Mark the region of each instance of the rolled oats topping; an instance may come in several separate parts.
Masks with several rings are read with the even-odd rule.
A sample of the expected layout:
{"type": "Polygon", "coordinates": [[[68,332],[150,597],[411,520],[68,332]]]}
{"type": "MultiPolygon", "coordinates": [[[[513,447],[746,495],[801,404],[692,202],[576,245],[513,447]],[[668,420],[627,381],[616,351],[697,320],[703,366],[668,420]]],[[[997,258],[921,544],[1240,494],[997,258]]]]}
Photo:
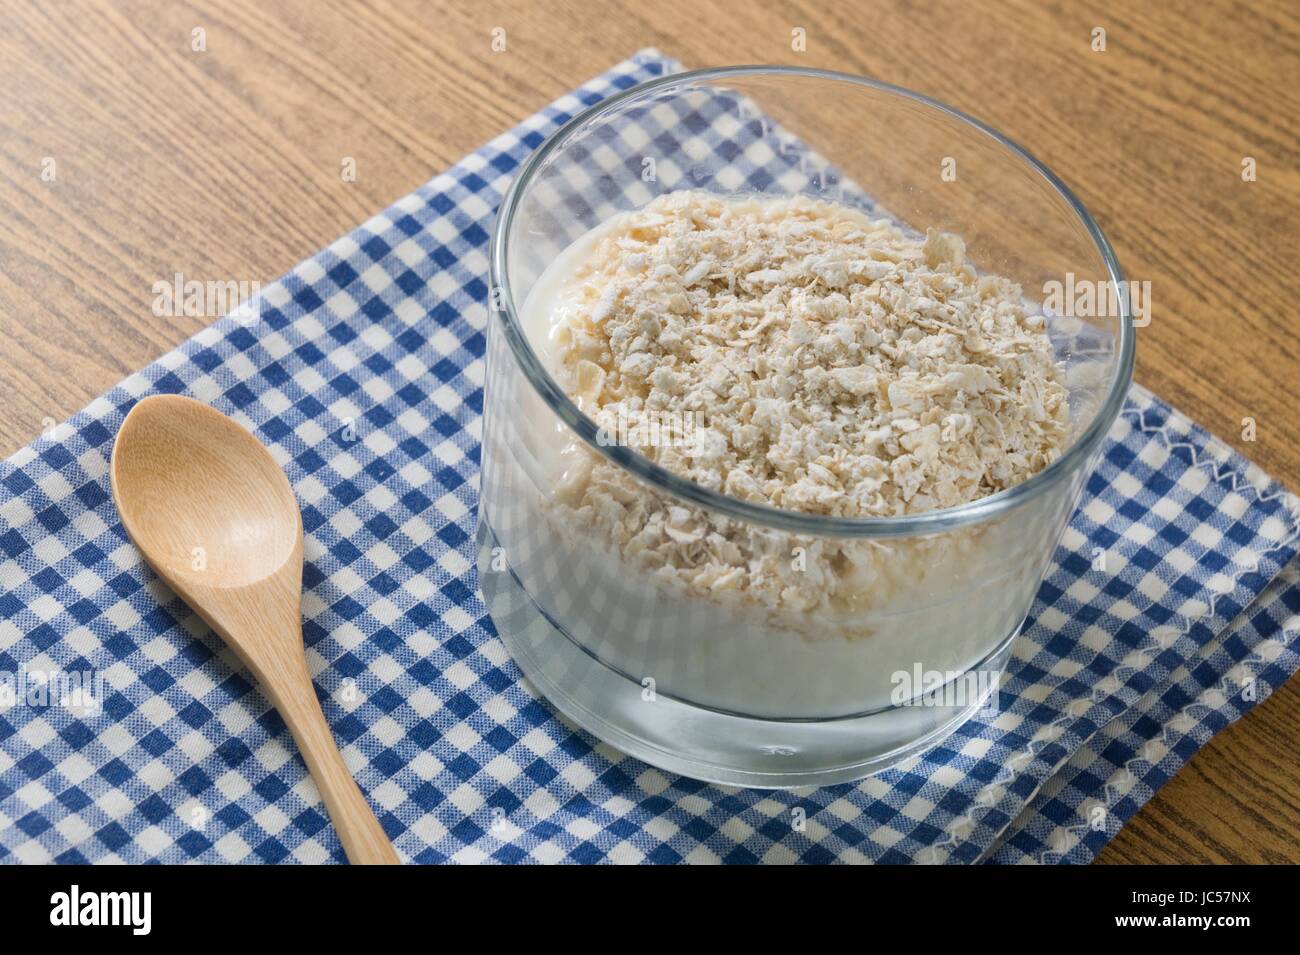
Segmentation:
{"type": "MultiPolygon", "coordinates": [[[[1067,393],[1040,315],[1027,308],[1020,287],[1006,278],[978,273],[967,261],[961,237],[932,231],[922,239],[847,207],[812,198],[730,199],[699,192],[673,192],[604,226],[570,279],[570,306],[552,333],[561,383],[598,425],[669,471],[719,493],[787,510],[851,518],[891,517],[958,505],[1016,485],[1048,466],[1065,449],[1071,432],[1067,393]],[[651,419],[656,427],[627,427],[651,419]]],[[[693,591],[795,610],[845,603],[867,574],[882,576],[881,546],[863,540],[809,541],[803,567],[789,568],[792,542],[654,494],[604,458],[578,448],[553,501],[581,526],[596,528],[627,560],[693,591]]]]}

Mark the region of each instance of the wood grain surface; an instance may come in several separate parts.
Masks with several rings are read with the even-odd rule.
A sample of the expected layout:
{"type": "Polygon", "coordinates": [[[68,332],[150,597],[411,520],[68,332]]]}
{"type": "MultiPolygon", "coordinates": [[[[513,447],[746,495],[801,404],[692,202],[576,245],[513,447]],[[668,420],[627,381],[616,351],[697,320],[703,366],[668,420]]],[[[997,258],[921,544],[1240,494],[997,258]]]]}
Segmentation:
{"type": "MultiPolygon", "coordinates": [[[[210,322],[211,317],[156,317],[153,284],[179,274],[201,280],[268,281],[549,101],[643,46],[654,46],[692,67],[753,62],[790,63],[863,73],[920,91],[965,109],[1025,145],[1072,186],[1112,241],[1130,278],[1152,282],[1152,322],[1139,335],[1137,378],[1295,489],[1300,487],[1300,415],[1294,395],[1300,376],[1300,271],[1300,8],[1293,2],[912,2],[901,0],[727,2],[676,0],[619,4],[572,0],[543,3],[287,0],[5,2],[0,8],[0,454],[8,454],[210,322]],[[1255,441],[1241,438],[1246,416],[1258,422],[1255,441]],[[791,49],[795,28],[806,30],[806,51],[791,49]],[[1242,181],[1245,158],[1255,160],[1256,181],[1242,181]],[[492,50],[496,27],[505,29],[506,50],[492,50]],[[1092,49],[1097,27],[1106,30],[1105,52],[1092,49]],[[355,181],[340,175],[347,159],[355,161],[355,181]],[[193,50],[199,28],[207,49],[193,50]]],[[[1294,680],[1200,752],[1103,851],[1104,862],[1300,862],[1300,693],[1294,680]]]]}

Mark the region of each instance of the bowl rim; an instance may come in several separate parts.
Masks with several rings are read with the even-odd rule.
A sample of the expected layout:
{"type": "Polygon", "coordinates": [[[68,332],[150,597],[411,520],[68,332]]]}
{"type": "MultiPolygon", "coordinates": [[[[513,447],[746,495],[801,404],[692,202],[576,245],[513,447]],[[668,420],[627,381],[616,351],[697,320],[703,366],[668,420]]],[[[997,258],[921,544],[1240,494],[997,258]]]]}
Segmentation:
{"type": "Polygon", "coordinates": [[[526,159],[501,201],[489,248],[489,310],[501,316],[501,325],[514,358],[536,392],[560,420],[596,452],[661,492],[741,521],[806,535],[866,538],[888,538],[940,532],[985,521],[1028,502],[1086,465],[1121,411],[1132,381],[1135,356],[1135,331],[1123,272],[1111,245],[1085,206],[1061,179],[1031,153],[989,125],[953,107],[900,86],[845,72],[792,66],[755,64],[681,71],[643,81],[587,107],[563,124],[526,159]],[[1118,361],[1107,393],[1086,429],[1052,464],[1020,484],[964,504],[898,517],[845,517],[786,510],[725,495],[668,471],[629,447],[600,442],[598,426],[579,410],[538,358],[521,327],[510,283],[507,262],[510,228],[529,183],[553,152],[593,120],[629,101],[665,87],[700,81],[763,75],[793,76],[843,82],[902,97],[955,118],[997,142],[1044,179],[1076,214],[1101,256],[1121,310],[1118,361]]]}

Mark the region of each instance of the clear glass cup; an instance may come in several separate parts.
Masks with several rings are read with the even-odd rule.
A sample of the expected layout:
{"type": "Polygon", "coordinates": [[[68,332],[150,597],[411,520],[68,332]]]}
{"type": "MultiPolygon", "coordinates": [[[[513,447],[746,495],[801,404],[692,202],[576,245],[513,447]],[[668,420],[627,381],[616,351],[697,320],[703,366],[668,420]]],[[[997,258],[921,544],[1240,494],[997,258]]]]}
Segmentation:
{"type": "Polygon", "coordinates": [[[934,744],[979,710],[997,705],[997,681],[1103,439],[1121,408],[1133,371],[1134,332],[1119,264],[1096,224],[1067,187],[1024,150],[971,117],[912,92],[850,75],[785,67],[739,67],[677,74],[647,82],[593,106],[559,130],[524,165],[501,206],[491,250],[492,307],[488,334],[478,568],[487,605],[500,635],[527,677],[570,720],[614,746],[663,769],[714,782],[757,787],[796,787],[846,781],[881,770],[934,744]],[[928,228],[960,234],[976,270],[1015,279],[1044,318],[1069,391],[1074,442],[1053,464],[1020,485],[965,505],[892,519],[844,519],[775,509],[722,495],[674,475],[599,432],[551,376],[520,314],[538,278],[567,246],[614,214],[642,207],[663,192],[687,188],[727,195],[814,196],[861,208],[921,234],[928,228]],[[830,613],[802,613],[693,595],[624,561],[616,545],[575,527],[555,505],[558,448],[578,445],[627,471],[643,494],[734,523],[796,568],[802,554],[853,551],[854,600],[830,613]],[[1114,307],[1080,315],[1041,307],[1051,283],[1105,290],[1114,307]]]}

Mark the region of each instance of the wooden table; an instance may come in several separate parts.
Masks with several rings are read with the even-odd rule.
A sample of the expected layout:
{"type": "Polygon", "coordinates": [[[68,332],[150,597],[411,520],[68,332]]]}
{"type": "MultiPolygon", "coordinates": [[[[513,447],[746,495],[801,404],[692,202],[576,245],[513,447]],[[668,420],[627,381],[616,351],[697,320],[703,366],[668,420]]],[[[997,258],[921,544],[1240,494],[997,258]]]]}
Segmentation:
{"type": "MultiPolygon", "coordinates": [[[[1153,321],[1140,334],[1137,378],[1295,488],[1300,486],[1300,418],[1292,397],[1300,372],[1296,309],[1300,296],[1300,9],[1284,0],[1245,5],[1219,0],[1180,3],[922,2],[875,0],[836,3],[669,0],[603,6],[586,0],[531,4],[227,0],[190,5],[155,0],[43,3],[5,0],[0,20],[0,454],[8,454],[210,321],[153,315],[153,284],[180,274],[200,280],[270,280],[545,103],[641,47],[653,45],[691,66],[755,62],[792,63],[863,73],[918,90],[969,111],[1026,145],[1070,184],[1098,219],[1132,279],[1152,281],[1153,321]],[[1257,441],[1240,440],[1246,416],[1257,420],[1257,441]],[[1244,157],[1256,160],[1257,180],[1242,181],[1244,157]],[[806,51],[791,49],[795,28],[806,30],[806,51]],[[505,51],[493,51],[493,30],[504,28],[505,51]],[[1093,50],[1097,27],[1106,30],[1105,52],[1093,50]],[[356,179],[340,175],[350,157],[356,179]]],[[[1300,692],[1294,679],[1195,757],[1101,854],[1105,861],[1300,861],[1300,692]]]]}

